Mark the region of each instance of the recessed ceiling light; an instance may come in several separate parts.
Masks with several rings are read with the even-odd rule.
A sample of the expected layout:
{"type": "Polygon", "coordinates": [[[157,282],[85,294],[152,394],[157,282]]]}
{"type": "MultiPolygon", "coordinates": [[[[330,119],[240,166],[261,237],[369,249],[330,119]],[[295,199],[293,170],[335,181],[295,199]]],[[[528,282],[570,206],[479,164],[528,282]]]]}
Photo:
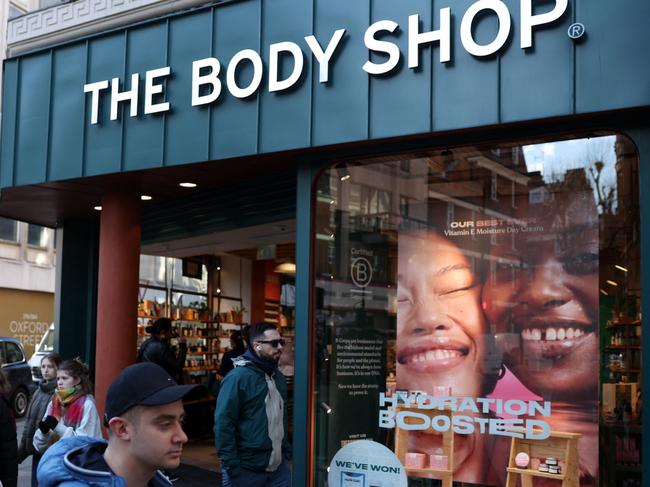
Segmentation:
{"type": "Polygon", "coordinates": [[[141,200],[143,201],[147,201],[152,200],[152,196],[148,195],[141,195],[141,200]]]}
{"type": "Polygon", "coordinates": [[[622,271],[627,273],[628,271],[628,269],[624,267],[619,265],[615,265],[614,267],[622,271]]]}
{"type": "Polygon", "coordinates": [[[178,184],[180,185],[179,186],[186,188],[194,188],[198,185],[196,183],[188,182],[183,182],[178,184]]]}
{"type": "Polygon", "coordinates": [[[607,283],[613,286],[618,286],[618,283],[614,281],[610,280],[606,280],[607,283]]]}
{"type": "Polygon", "coordinates": [[[97,205],[99,206],[94,206],[93,209],[97,211],[101,211],[102,210],[102,206],[101,206],[97,205]]]}

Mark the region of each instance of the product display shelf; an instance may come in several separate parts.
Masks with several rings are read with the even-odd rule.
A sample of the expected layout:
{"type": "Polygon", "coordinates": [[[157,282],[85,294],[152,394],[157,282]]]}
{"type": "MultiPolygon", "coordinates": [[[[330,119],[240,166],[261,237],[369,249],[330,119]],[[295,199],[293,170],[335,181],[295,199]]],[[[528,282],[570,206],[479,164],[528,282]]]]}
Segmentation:
{"type": "Polygon", "coordinates": [[[163,317],[161,316],[140,314],[139,314],[136,316],[141,319],[146,319],[155,320],[161,318],[163,317]]]}
{"type": "Polygon", "coordinates": [[[533,477],[538,477],[552,479],[559,481],[562,487],[579,487],[578,440],[582,435],[577,433],[563,432],[551,432],[549,437],[545,439],[512,438],[507,472],[506,487],[517,487],[517,477],[521,478],[521,487],[533,487],[533,477]],[[520,468],[516,466],[515,458],[517,454],[524,452],[531,458],[544,459],[548,457],[555,457],[559,462],[563,462],[564,466],[563,470],[558,475],[529,468],[520,468]]]}
{"type": "MultiPolygon", "coordinates": [[[[451,428],[449,430],[441,433],[442,439],[442,444],[441,453],[447,457],[448,469],[424,468],[417,468],[405,467],[404,469],[407,475],[428,478],[435,478],[441,480],[442,487],[452,487],[453,481],[454,434],[451,428]]],[[[406,465],[406,456],[409,444],[408,439],[409,431],[401,428],[396,425],[395,432],[395,453],[402,465],[406,465]]],[[[421,414],[425,414],[430,418],[443,415],[448,416],[451,423],[453,413],[449,410],[423,410],[412,408],[405,406],[397,406],[395,409],[396,416],[400,411],[416,411],[421,414]]],[[[417,420],[412,421],[408,418],[405,418],[405,424],[419,423],[417,420]]]]}
{"type": "Polygon", "coordinates": [[[211,371],[215,371],[218,369],[215,367],[209,366],[211,367],[186,367],[183,369],[189,372],[211,371]]]}

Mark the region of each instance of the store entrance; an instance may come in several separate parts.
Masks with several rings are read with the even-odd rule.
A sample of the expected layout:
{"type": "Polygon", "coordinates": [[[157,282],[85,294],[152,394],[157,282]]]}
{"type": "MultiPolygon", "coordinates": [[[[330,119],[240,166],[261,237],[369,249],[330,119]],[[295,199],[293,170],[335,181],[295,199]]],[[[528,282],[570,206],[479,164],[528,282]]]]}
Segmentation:
{"type": "Polygon", "coordinates": [[[179,382],[205,385],[205,393],[185,400],[185,429],[190,439],[184,450],[182,464],[220,473],[220,466],[214,445],[213,418],[221,381],[232,367],[231,358],[246,346],[247,325],[262,322],[275,323],[286,343],[278,367],[287,378],[289,397],[289,427],[291,431],[293,403],[293,339],[295,332],[295,221],[287,220],[228,231],[157,243],[143,246],[140,261],[140,291],[137,310],[138,348],[150,337],[151,328],[158,318],[165,317],[172,321],[173,338],[171,344],[178,354],[180,341],[187,344],[186,360],[176,376],[179,382]]]}

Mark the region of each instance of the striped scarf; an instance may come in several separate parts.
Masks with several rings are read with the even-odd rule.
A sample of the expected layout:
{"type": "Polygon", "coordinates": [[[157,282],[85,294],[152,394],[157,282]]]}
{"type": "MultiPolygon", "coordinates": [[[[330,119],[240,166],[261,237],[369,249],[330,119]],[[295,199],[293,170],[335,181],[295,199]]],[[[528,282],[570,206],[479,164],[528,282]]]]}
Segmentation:
{"type": "Polygon", "coordinates": [[[64,424],[75,429],[80,425],[83,418],[83,409],[86,397],[82,390],[81,386],[78,385],[71,388],[61,389],[57,389],[53,397],[51,405],[48,411],[48,415],[52,415],[59,421],[63,420],[64,424]]]}

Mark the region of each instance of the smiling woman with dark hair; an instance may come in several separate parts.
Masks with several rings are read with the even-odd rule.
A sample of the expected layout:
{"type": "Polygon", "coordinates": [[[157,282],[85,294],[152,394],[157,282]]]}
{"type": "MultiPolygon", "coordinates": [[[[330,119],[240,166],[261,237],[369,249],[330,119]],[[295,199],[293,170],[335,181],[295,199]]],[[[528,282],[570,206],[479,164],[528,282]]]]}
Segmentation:
{"type": "MultiPolygon", "coordinates": [[[[454,397],[484,397],[492,391],[498,378],[501,364],[494,351],[492,336],[489,332],[480,302],[481,286],[473,271],[471,262],[459,247],[446,238],[430,230],[399,233],[398,248],[396,371],[398,388],[433,394],[436,386],[448,387],[454,397]]],[[[457,434],[454,446],[454,480],[492,485],[495,481],[495,473],[485,452],[491,440],[487,435],[475,433],[467,435],[457,434]]],[[[409,436],[409,451],[432,454],[441,448],[442,435],[413,431],[409,436]]]]}
{"type": "Polygon", "coordinates": [[[533,226],[519,228],[514,240],[508,239],[495,244],[490,255],[496,263],[483,291],[487,317],[498,333],[518,334],[518,346],[504,352],[504,363],[529,390],[553,404],[553,412],[548,421],[553,430],[580,433],[579,448],[581,477],[580,486],[594,486],[598,467],[598,421],[599,339],[598,332],[599,292],[599,237],[598,216],[592,192],[555,185],[555,196],[544,204],[530,205],[527,198],[520,198],[518,205],[520,214],[535,222],[533,226]]]}

